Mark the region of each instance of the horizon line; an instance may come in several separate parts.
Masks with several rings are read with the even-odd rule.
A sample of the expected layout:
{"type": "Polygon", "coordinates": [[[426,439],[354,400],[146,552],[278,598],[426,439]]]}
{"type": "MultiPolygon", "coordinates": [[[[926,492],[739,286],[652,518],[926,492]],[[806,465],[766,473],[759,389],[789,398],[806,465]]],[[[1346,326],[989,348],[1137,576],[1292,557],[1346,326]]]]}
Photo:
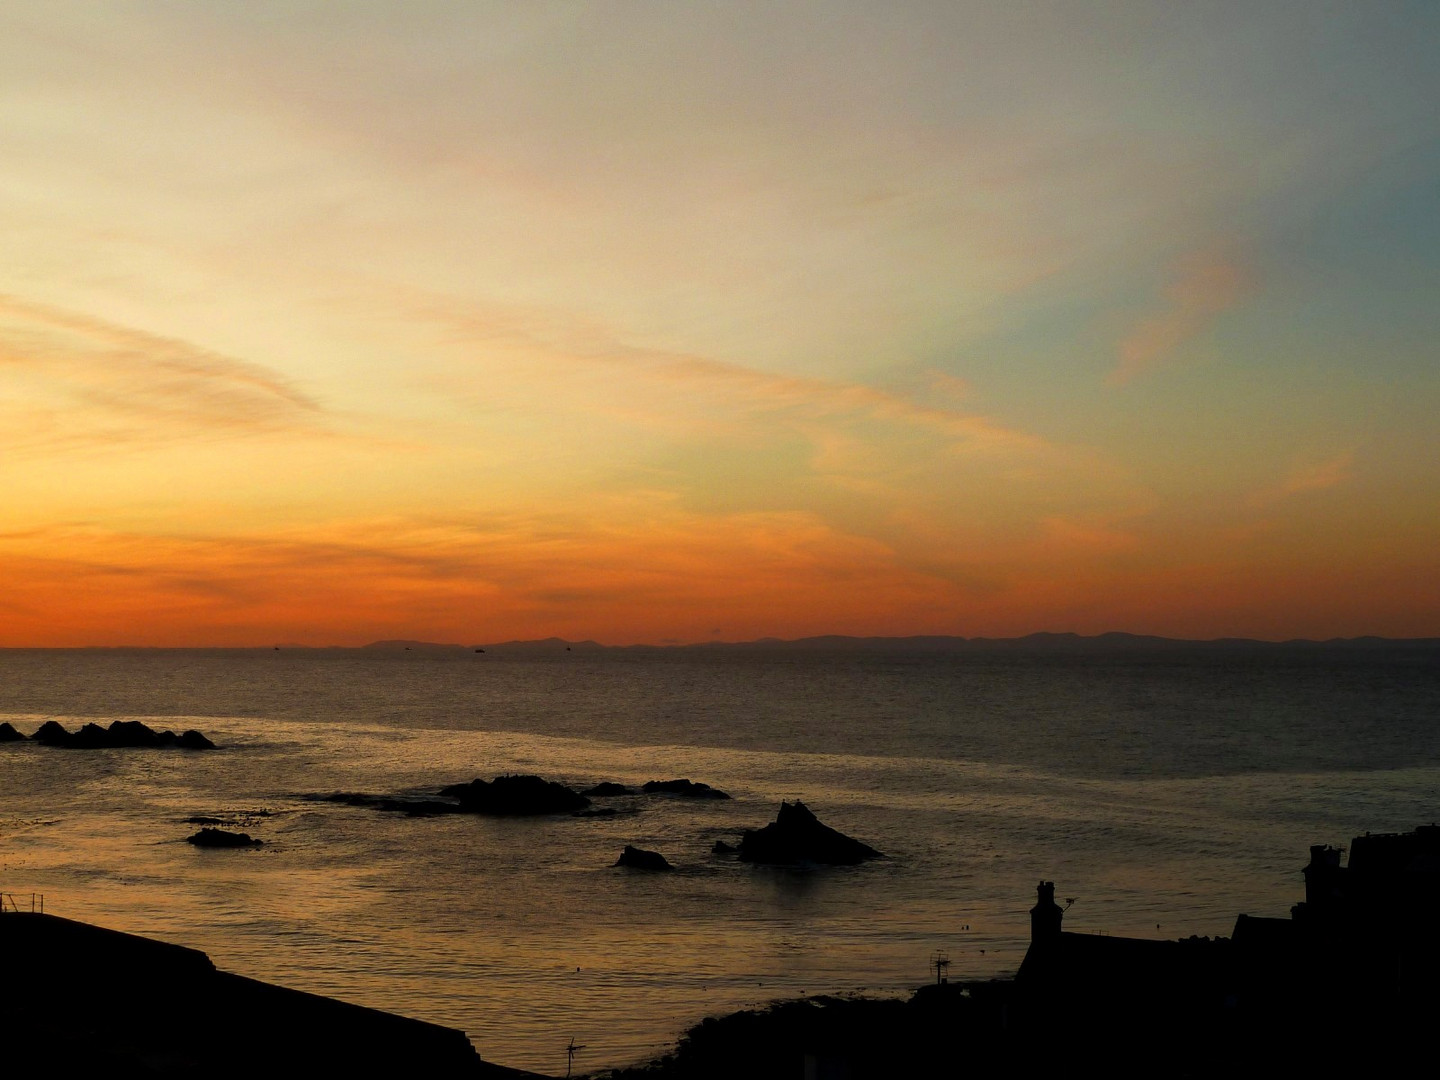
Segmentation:
{"type": "Polygon", "coordinates": [[[668,641],[609,644],[588,638],[572,639],[557,636],[472,643],[443,642],[424,639],[380,639],[356,645],[287,642],[241,645],[154,645],[132,644],[47,645],[0,645],[0,651],[235,651],[332,651],[479,650],[530,647],[578,647],[591,650],[622,650],[631,649],[672,650],[757,647],[769,648],[831,643],[848,645],[926,643],[934,645],[999,645],[1032,643],[1085,645],[1130,643],[1172,646],[1237,646],[1440,645],[1440,636],[1394,637],[1366,634],[1345,637],[1268,639],[1231,635],[1209,638],[1185,638],[1113,630],[1087,635],[1071,631],[1038,631],[1006,637],[941,634],[883,635],[819,634],[786,639],[772,636],[741,640],[668,641]]]}

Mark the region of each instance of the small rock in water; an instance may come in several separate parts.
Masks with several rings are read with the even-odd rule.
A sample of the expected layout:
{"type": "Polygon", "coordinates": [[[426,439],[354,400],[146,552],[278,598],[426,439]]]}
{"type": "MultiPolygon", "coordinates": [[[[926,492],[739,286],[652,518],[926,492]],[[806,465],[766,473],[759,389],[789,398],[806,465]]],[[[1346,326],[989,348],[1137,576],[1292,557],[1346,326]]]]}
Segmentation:
{"type": "Polygon", "coordinates": [[[252,838],[247,833],[226,831],[221,829],[206,827],[186,838],[188,843],[201,847],[220,848],[235,848],[259,846],[263,844],[262,840],[252,838]]]}
{"type": "Polygon", "coordinates": [[[0,724],[0,742],[24,741],[27,737],[7,721],[0,724]]]}
{"type": "Polygon", "coordinates": [[[688,779],[675,779],[666,781],[649,781],[644,784],[642,790],[646,793],[656,793],[673,794],[693,798],[730,799],[728,794],[703,782],[693,782],[688,779]]]}
{"type": "Polygon", "coordinates": [[[673,869],[672,865],[667,861],[663,855],[657,852],[626,845],[614,866],[653,871],[664,871],[673,869]]]}
{"type": "Polygon", "coordinates": [[[581,792],[584,797],[607,797],[631,795],[632,791],[624,785],[612,782],[601,782],[581,792]]]}

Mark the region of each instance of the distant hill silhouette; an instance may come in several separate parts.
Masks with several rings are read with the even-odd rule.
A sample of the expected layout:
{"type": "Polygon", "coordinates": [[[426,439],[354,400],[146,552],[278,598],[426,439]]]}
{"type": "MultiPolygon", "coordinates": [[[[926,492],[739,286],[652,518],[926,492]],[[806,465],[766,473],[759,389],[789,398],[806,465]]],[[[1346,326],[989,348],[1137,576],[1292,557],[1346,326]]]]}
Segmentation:
{"type": "MultiPolygon", "coordinates": [[[[1181,639],[1116,632],[1088,636],[1067,632],[1039,632],[1019,637],[1003,638],[921,635],[903,637],[826,635],[792,639],[766,638],[737,642],[710,641],[686,644],[605,645],[592,640],[573,641],[557,637],[467,645],[411,639],[386,639],[359,646],[310,646],[291,644],[239,647],[172,648],[145,646],[94,646],[77,649],[41,649],[33,651],[76,651],[124,653],[184,652],[218,654],[268,651],[391,654],[410,652],[436,656],[458,656],[462,654],[535,655],[610,652],[671,654],[684,653],[807,653],[1096,655],[1207,653],[1272,653],[1288,651],[1295,654],[1440,653],[1440,638],[1388,638],[1373,636],[1319,640],[1301,639],[1270,641],[1243,638],[1181,639]]],[[[32,651],[6,648],[0,651],[32,651]]]]}
{"type": "MultiPolygon", "coordinates": [[[[497,653],[576,651],[679,652],[781,652],[957,653],[1075,654],[1080,655],[1196,652],[1271,652],[1283,650],[1302,652],[1337,651],[1355,652],[1440,650],[1440,638],[1393,639],[1371,636],[1322,640],[1296,639],[1278,642],[1239,638],[1196,640],[1113,632],[1088,637],[1073,633],[1041,632],[1014,638],[1000,638],[947,636],[865,637],[829,635],[792,639],[765,638],[741,642],[707,642],[691,644],[604,646],[592,640],[573,642],[557,638],[532,641],[511,641],[474,647],[497,653]]],[[[455,648],[450,646],[428,646],[434,648],[455,648]]]]}

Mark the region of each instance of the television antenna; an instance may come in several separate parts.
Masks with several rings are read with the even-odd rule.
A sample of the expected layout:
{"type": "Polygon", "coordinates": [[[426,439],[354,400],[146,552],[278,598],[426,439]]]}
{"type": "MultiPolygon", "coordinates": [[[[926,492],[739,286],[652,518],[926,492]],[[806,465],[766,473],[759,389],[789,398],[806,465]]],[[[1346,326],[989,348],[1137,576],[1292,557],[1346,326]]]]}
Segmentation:
{"type": "Polygon", "coordinates": [[[574,1058],[577,1052],[586,1049],[586,1045],[577,1045],[573,1035],[566,1050],[567,1054],[567,1069],[566,1076],[567,1080],[571,1075],[574,1058]]]}
{"type": "Polygon", "coordinates": [[[943,950],[937,950],[930,955],[930,967],[935,971],[937,979],[937,985],[942,985],[946,983],[950,959],[947,952],[943,950]]]}

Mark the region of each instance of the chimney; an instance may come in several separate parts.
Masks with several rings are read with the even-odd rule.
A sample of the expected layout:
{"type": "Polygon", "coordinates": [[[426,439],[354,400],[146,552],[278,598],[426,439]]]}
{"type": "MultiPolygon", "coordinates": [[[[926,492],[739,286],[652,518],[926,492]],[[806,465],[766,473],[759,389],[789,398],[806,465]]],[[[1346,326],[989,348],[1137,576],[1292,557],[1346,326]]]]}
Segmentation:
{"type": "Polygon", "coordinates": [[[1038,897],[1036,906],[1031,909],[1031,942],[1033,946],[1043,942],[1053,941],[1060,935],[1063,916],[1063,909],[1056,904],[1054,898],[1055,886],[1053,882],[1041,881],[1037,889],[1038,897]]]}

